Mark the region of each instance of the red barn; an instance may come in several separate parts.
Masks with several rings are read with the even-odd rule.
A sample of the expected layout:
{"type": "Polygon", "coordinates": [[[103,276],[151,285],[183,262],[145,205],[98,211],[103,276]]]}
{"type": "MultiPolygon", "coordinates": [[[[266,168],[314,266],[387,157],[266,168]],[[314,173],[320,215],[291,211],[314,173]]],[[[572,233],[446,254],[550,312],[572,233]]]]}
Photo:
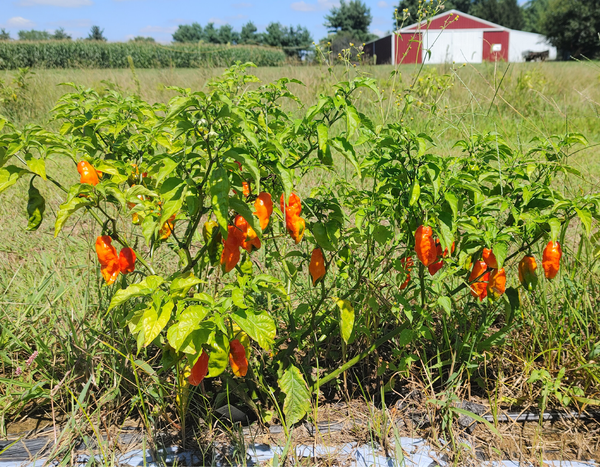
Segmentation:
{"type": "Polygon", "coordinates": [[[522,31],[513,30],[461,12],[457,10],[450,10],[424,21],[410,25],[388,36],[369,43],[365,45],[365,54],[376,57],[376,63],[402,64],[413,63],[480,63],[484,61],[501,61],[512,62],[525,61],[533,57],[556,59],[556,48],[550,45],[543,35],[522,31]]]}

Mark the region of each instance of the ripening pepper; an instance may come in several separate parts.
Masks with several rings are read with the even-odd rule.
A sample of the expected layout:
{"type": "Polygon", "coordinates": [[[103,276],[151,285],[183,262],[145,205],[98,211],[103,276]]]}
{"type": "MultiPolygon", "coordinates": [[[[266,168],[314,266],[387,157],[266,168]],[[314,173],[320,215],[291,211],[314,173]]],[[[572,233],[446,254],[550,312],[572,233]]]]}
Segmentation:
{"type": "Polygon", "coordinates": [[[191,373],[188,379],[189,384],[194,386],[198,386],[203,380],[208,372],[209,355],[203,350],[202,353],[192,368],[191,373]]]}
{"type": "Polygon", "coordinates": [[[243,241],[251,241],[258,237],[255,231],[241,215],[237,215],[234,221],[234,225],[241,231],[243,241]]]}
{"type": "Polygon", "coordinates": [[[248,197],[249,196],[251,192],[249,183],[245,181],[244,180],[242,185],[243,187],[243,193],[244,197],[248,197]]]}
{"type": "Polygon", "coordinates": [[[557,274],[560,268],[560,260],[562,256],[562,250],[560,245],[558,241],[554,242],[553,241],[549,241],[543,252],[542,262],[542,266],[544,270],[545,277],[548,279],[553,279],[557,274]]]}
{"type": "Polygon", "coordinates": [[[527,255],[519,262],[518,270],[519,274],[519,280],[524,287],[529,290],[532,290],[536,287],[538,280],[536,272],[537,266],[536,260],[533,256],[527,255]]]}
{"type": "Polygon", "coordinates": [[[309,267],[309,271],[312,278],[313,287],[324,277],[326,273],[325,262],[322,250],[319,248],[315,248],[312,252],[309,267]]]}
{"type": "Polygon", "coordinates": [[[121,273],[126,274],[134,271],[135,269],[136,254],[131,248],[127,247],[121,250],[119,254],[119,264],[121,273]]]}
{"type": "Polygon", "coordinates": [[[209,243],[211,240],[213,236],[213,232],[215,228],[218,228],[218,223],[215,221],[208,221],[204,223],[202,231],[203,238],[205,242],[205,243],[209,243]]]}
{"type": "Polygon", "coordinates": [[[293,217],[286,217],[286,228],[291,237],[292,237],[297,245],[300,242],[304,234],[305,228],[305,220],[298,216],[293,217]]]}
{"type": "Polygon", "coordinates": [[[96,171],[92,165],[86,161],[82,161],[77,164],[77,169],[81,176],[80,179],[80,183],[85,183],[96,186],[99,182],[99,178],[96,171]]]}
{"type": "Polygon", "coordinates": [[[487,287],[487,293],[492,297],[496,299],[505,293],[506,287],[506,274],[504,268],[494,269],[491,273],[489,277],[489,281],[487,287]]]}
{"type": "Polygon", "coordinates": [[[223,241],[224,247],[221,256],[220,263],[225,273],[227,273],[234,269],[240,258],[240,248],[245,240],[245,234],[241,229],[234,225],[228,225],[228,235],[227,239],[223,241]]]}
{"type": "Polygon", "coordinates": [[[261,242],[259,238],[255,237],[254,239],[242,242],[242,243],[241,247],[249,253],[251,253],[255,250],[259,250],[261,247],[261,242]]]}
{"type": "Polygon", "coordinates": [[[469,277],[469,282],[474,282],[470,284],[471,289],[471,293],[474,297],[478,297],[481,302],[487,295],[487,290],[486,283],[489,279],[489,272],[486,272],[481,278],[480,276],[487,270],[487,266],[485,262],[480,260],[475,262],[472,270],[469,277]]]}
{"type": "Polygon", "coordinates": [[[299,216],[301,213],[301,202],[299,197],[295,194],[291,193],[288,199],[287,205],[285,205],[284,200],[284,194],[281,195],[280,202],[281,211],[287,216],[288,214],[292,216],[299,216]]]}
{"type": "Polygon", "coordinates": [[[406,277],[404,281],[400,287],[400,289],[405,289],[408,285],[411,279],[411,275],[410,273],[411,269],[414,265],[414,263],[412,259],[412,257],[405,257],[400,260],[402,266],[405,270],[405,273],[406,277]]]}
{"type": "Polygon", "coordinates": [[[270,194],[266,192],[261,192],[257,197],[254,204],[256,210],[254,213],[258,218],[260,222],[261,229],[264,230],[268,227],[270,217],[273,211],[273,204],[272,199],[270,194]]]}
{"type": "Polygon", "coordinates": [[[243,377],[247,374],[248,366],[245,349],[238,339],[235,339],[230,342],[230,346],[229,359],[230,365],[234,374],[239,377],[243,377]]]}
{"type": "Polygon", "coordinates": [[[120,272],[119,258],[115,248],[112,244],[112,240],[110,236],[105,235],[103,236],[98,236],[95,245],[98,258],[101,265],[101,273],[107,284],[109,285],[115,282],[120,272]]]}
{"type": "Polygon", "coordinates": [[[486,264],[489,268],[497,269],[498,265],[497,260],[492,250],[488,248],[484,248],[482,254],[482,259],[486,264]]]}
{"type": "Polygon", "coordinates": [[[435,242],[432,236],[433,232],[431,227],[420,225],[415,232],[415,251],[419,260],[426,266],[428,266],[436,261],[437,255],[435,242]]]}
{"type": "Polygon", "coordinates": [[[164,223],[159,232],[160,238],[161,240],[165,240],[170,237],[173,231],[174,227],[174,222],[176,215],[174,214],[164,223]]]}

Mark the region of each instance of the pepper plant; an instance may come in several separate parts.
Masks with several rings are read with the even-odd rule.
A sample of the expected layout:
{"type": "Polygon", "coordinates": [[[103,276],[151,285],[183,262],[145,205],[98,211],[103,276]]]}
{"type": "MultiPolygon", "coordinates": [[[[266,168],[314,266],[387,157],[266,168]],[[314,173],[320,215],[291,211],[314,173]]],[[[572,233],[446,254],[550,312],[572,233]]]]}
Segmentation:
{"type": "MultiPolygon", "coordinates": [[[[235,65],[209,84],[205,92],[171,87],[176,96],[166,104],[151,104],[109,89],[99,92],[73,85],[52,110],[59,132],[30,126],[20,129],[0,117],[0,193],[22,178],[29,178],[28,230],[36,230],[45,219],[45,201],[35,184],[51,183],[66,194],[55,218],[55,236],[78,214],[91,216],[97,223],[96,250],[103,279],[111,298],[107,313],[119,313],[139,352],[149,348],[161,349],[160,375],[176,373],[181,384],[200,385],[205,377],[230,379],[228,366],[247,393],[244,401],[255,408],[253,400],[280,409],[288,424],[301,420],[309,410],[311,395],[381,347],[391,355],[388,370],[406,372],[415,361],[437,359],[438,382],[448,386],[475,372],[478,357],[510,332],[519,302],[516,265],[542,241],[563,242],[571,219],[578,217],[589,235],[599,211],[599,195],[569,197],[556,185],[560,177],[578,175],[566,162],[572,146],[587,143],[578,133],[536,141],[528,152],[512,149],[495,134],[478,135],[457,143],[454,155],[437,155],[432,137],[415,133],[385,113],[385,100],[373,79],[362,77],[339,81],[310,107],[304,107],[290,90],[303,83],[286,78],[264,85],[248,72],[250,65],[235,65]],[[70,187],[45,170],[49,159],[68,161],[68,170],[81,175],[70,187]],[[382,106],[378,116],[361,113],[361,92],[382,106]],[[312,371],[324,361],[337,362],[326,376],[312,371]],[[306,185],[313,174],[325,174],[328,183],[306,185]]],[[[522,293],[531,293],[535,269],[530,260],[522,293]]],[[[549,269],[557,276],[561,258],[554,253],[549,269]]]]}

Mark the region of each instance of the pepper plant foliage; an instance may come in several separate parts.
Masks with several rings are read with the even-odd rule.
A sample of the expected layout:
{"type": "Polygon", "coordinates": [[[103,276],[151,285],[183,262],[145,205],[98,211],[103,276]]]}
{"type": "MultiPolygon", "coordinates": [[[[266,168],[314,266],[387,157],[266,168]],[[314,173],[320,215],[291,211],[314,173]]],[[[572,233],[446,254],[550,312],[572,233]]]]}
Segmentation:
{"type": "Polygon", "coordinates": [[[211,82],[206,93],[172,87],[177,95],[167,104],[151,104],[109,89],[101,93],[70,84],[74,91],[63,96],[53,110],[54,119],[62,123],[57,133],[33,125],[20,129],[0,118],[0,193],[25,177],[30,179],[27,229],[36,230],[44,220],[45,202],[35,184],[51,183],[65,192],[65,200],[55,217],[55,235],[59,235],[74,213],[92,216],[98,223],[98,235],[109,235],[118,245],[135,249],[138,269],[109,286],[112,296],[107,312],[121,312],[139,350],[152,345],[161,346],[163,371],[193,365],[205,350],[209,356],[207,377],[216,377],[227,371],[230,341],[240,339],[252,361],[245,383],[249,389],[262,388],[282,410],[290,423],[303,418],[309,407],[310,388],[314,392],[382,345],[391,343],[390,369],[405,371],[417,360],[441,355],[440,378],[452,380],[464,371],[472,373],[480,356],[510,331],[518,304],[515,265],[541,241],[563,240],[569,221],[577,215],[589,234],[599,210],[599,196],[565,197],[555,177],[578,174],[566,163],[571,146],[586,143],[582,135],[572,134],[536,141],[526,154],[508,147],[497,135],[478,135],[457,143],[460,155],[435,155],[435,141],[394,121],[374,120],[361,113],[358,89],[386,107],[373,79],[361,77],[336,83],[330,95],[320,95],[314,105],[304,108],[289,88],[302,83],[286,78],[262,86],[245,65],[236,65],[211,82]],[[469,295],[468,272],[485,247],[493,249],[499,266],[508,268],[509,286],[505,295],[480,301],[469,295]],[[256,233],[263,248],[245,255],[230,273],[220,271],[222,244],[239,214],[256,233]],[[85,159],[102,175],[99,184],[77,183],[67,187],[45,171],[47,159],[64,155],[75,165],[85,159]],[[432,276],[421,263],[410,268],[415,246],[414,233],[420,225],[429,225],[448,254],[438,258],[444,265],[432,276]],[[307,233],[296,247],[286,233],[285,214],[277,208],[281,195],[286,201],[293,192],[301,194],[307,233]],[[276,206],[264,232],[253,212],[253,202],[260,191],[270,193],[276,206]],[[324,252],[325,277],[311,282],[306,268],[315,247],[324,252]],[[319,381],[310,370],[323,355],[337,361],[319,381]],[[305,187],[306,174],[325,173],[329,182],[324,186],[305,187]],[[159,249],[171,249],[177,260],[159,264],[159,249]],[[320,335],[329,342],[329,354],[309,336],[320,335]],[[278,378],[281,392],[269,389],[278,378]]]}

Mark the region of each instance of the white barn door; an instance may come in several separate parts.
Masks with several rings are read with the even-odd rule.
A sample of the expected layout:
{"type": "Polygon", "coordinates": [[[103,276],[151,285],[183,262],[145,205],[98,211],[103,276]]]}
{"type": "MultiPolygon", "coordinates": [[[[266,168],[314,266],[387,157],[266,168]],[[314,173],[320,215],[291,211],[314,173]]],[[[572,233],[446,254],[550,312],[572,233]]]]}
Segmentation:
{"type": "Polygon", "coordinates": [[[463,30],[459,31],[453,30],[447,30],[441,31],[438,30],[434,31],[425,31],[423,35],[423,43],[424,47],[422,53],[423,63],[449,63],[453,62],[462,63],[481,63],[483,52],[483,31],[463,30]],[[428,49],[432,50],[429,57],[428,49]]]}

